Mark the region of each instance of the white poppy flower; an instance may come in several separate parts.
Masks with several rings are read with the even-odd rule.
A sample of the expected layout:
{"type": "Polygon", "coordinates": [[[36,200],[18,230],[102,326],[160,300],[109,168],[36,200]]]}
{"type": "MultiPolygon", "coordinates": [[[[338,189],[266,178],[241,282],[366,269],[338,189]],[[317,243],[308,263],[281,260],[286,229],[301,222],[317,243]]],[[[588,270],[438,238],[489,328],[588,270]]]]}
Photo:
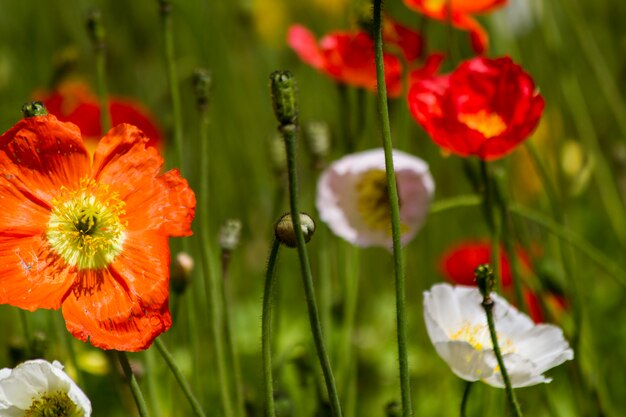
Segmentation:
{"type": "MultiPolygon", "coordinates": [[[[446,284],[436,284],[428,291],[424,292],[424,313],[428,334],[437,352],[448,364],[456,375],[467,381],[475,381],[480,380],[492,386],[502,388],[504,384],[493,349],[481,295],[477,287],[453,286],[446,284]]],[[[503,360],[514,388],[530,386],[541,383],[547,383],[552,380],[544,376],[544,372],[574,357],[574,353],[564,338],[562,330],[554,325],[544,324],[537,325],[527,316],[519,311],[498,295],[492,293],[491,297],[495,303],[493,311],[496,330],[503,360]]]]}
{"type": "MultiPolygon", "coordinates": [[[[384,150],[381,148],[348,155],[332,163],[322,174],[318,183],[316,204],[321,220],[325,222],[335,234],[351,243],[361,247],[374,246],[383,246],[388,248],[392,247],[391,216],[385,170],[384,150]]],[[[393,150],[393,157],[400,204],[401,238],[402,244],[408,243],[415,235],[424,221],[434,192],[435,186],[427,165],[423,160],[400,151],[393,150]]]]}
{"type": "Polygon", "coordinates": [[[89,417],[91,413],[91,405],[89,400],[81,390],[63,370],[63,366],[57,361],[50,363],[44,360],[38,359],[24,362],[13,369],[5,368],[0,371],[0,417],[21,417],[25,415],[33,416],[54,415],[69,417],[89,417]]]}

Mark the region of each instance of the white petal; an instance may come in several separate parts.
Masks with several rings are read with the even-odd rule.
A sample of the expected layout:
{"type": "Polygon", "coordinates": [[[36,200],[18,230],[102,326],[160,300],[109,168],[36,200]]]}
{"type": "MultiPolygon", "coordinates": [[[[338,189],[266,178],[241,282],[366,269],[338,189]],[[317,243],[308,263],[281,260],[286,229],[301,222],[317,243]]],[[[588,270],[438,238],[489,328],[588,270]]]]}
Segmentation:
{"type": "Polygon", "coordinates": [[[536,326],[525,334],[523,339],[516,343],[517,352],[521,355],[532,359],[541,373],[547,370],[559,365],[568,360],[572,360],[575,354],[565,339],[561,329],[553,325],[547,324],[541,324],[536,326]]]}
{"type": "Polygon", "coordinates": [[[475,381],[487,378],[491,376],[494,368],[489,363],[489,357],[493,355],[493,352],[485,350],[481,351],[477,350],[468,343],[461,341],[448,341],[450,342],[435,343],[434,345],[436,350],[442,359],[444,359],[454,373],[461,378],[468,381],[475,381]]]}
{"type": "MultiPolygon", "coordinates": [[[[544,377],[533,362],[516,353],[511,354],[503,355],[503,359],[513,388],[518,388],[525,387],[542,383],[547,383],[552,380],[544,377]]],[[[488,384],[495,387],[501,388],[505,387],[501,373],[496,370],[489,378],[485,378],[483,381],[488,384]]],[[[497,361],[494,353],[492,366],[496,369],[497,361]]]]}

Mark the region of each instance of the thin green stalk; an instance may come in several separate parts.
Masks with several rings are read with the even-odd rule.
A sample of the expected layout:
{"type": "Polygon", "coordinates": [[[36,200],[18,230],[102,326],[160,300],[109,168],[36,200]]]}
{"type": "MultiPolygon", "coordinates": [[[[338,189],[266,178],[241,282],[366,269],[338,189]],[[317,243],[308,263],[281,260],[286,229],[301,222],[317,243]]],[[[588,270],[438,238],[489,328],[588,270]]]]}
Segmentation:
{"type": "Polygon", "coordinates": [[[406,305],[404,264],[401,243],[401,237],[398,193],[393,162],[393,153],[388,109],[383,56],[382,26],[381,22],[382,8],[382,0],[374,0],[374,32],[376,71],[378,90],[377,98],[378,102],[378,110],[382,127],[382,137],[385,159],[387,183],[391,213],[391,220],[396,296],[396,314],[400,381],[402,401],[402,412],[404,417],[413,417],[413,410],[411,401],[410,378],[408,362],[407,342],[406,305]]]}
{"type": "Polygon", "coordinates": [[[180,92],[178,86],[178,79],[174,48],[174,33],[173,35],[171,12],[172,7],[169,0],[158,0],[160,6],[161,24],[164,46],[164,53],[166,64],[166,73],[171,99],[173,123],[174,135],[174,141],[176,148],[179,165],[181,172],[184,165],[182,117],[180,92]]]}
{"type": "Polygon", "coordinates": [[[74,347],[73,342],[75,339],[69,331],[67,331],[65,321],[61,314],[54,314],[55,327],[60,338],[64,338],[64,344],[66,348],[70,363],[75,370],[76,374],[76,382],[79,387],[84,387],[84,378],[83,373],[79,365],[75,348],[74,347]]]}
{"type": "Polygon", "coordinates": [[[344,261],[345,269],[342,274],[344,278],[344,309],[343,313],[344,321],[341,331],[340,362],[340,386],[344,395],[344,414],[348,417],[350,416],[349,409],[347,403],[350,393],[356,391],[356,379],[354,375],[356,368],[354,359],[355,355],[353,342],[358,302],[359,282],[359,260],[360,250],[352,245],[346,245],[345,262],[344,261]]]}
{"type": "Polygon", "coordinates": [[[493,347],[494,353],[496,357],[505,386],[506,394],[513,413],[514,417],[522,417],[522,413],[518,402],[512,387],[509,376],[504,363],[498,341],[493,316],[494,301],[487,295],[483,300],[482,305],[486,313],[489,330],[493,347]]]}
{"type": "Polygon", "coordinates": [[[27,355],[30,357],[32,353],[33,349],[33,343],[32,334],[28,320],[27,313],[24,309],[18,308],[18,313],[21,324],[25,342],[27,355]]]}
{"type": "Polygon", "coordinates": [[[494,184],[488,170],[487,162],[480,159],[480,170],[483,183],[484,200],[483,201],[485,213],[491,234],[491,262],[496,280],[496,289],[500,289],[502,275],[501,274],[500,249],[501,245],[501,218],[495,214],[496,205],[494,189],[494,184]]]}
{"type": "Polygon", "coordinates": [[[546,217],[542,214],[520,206],[513,205],[508,208],[513,213],[542,227],[571,245],[587,256],[591,260],[601,269],[614,278],[616,282],[626,288],[626,271],[618,264],[598,250],[585,240],[559,224],[546,217]]]}
{"type": "Polygon", "coordinates": [[[206,416],[199,403],[193,394],[189,385],[175,361],[173,357],[164,344],[159,338],[155,338],[154,343],[158,350],[170,369],[188,401],[192,409],[195,416],[200,417],[206,417],[206,416]]]}
{"type": "Polygon", "coordinates": [[[429,211],[429,215],[445,212],[449,210],[457,208],[472,207],[480,205],[483,199],[478,195],[472,194],[464,195],[443,199],[438,200],[432,203],[429,211]]]}
{"type": "Polygon", "coordinates": [[[272,297],[274,282],[274,273],[277,259],[280,247],[280,241],[275,238],[273,242],[267,265],[263,299],[262,326],[262,343],[263,365],[265,388],[265,393],[266,417],[275,417],[274,393],[272,372],[271,349],[271,331],[272,297]]]}
{"type": "Polygon", "coordinates": [[[145,351],[146,375],[147,394],[150,402],[150,406],[155,416],[161,416],[163,412],[160,402],[161,396],[160,398],[158,387],[159,383],[155,360],[155,353],[153,349],[149,349],[145,351]]]}
{"type": "Polygon", "coordinates": [[[100,12],[96,10],[90,13],[87,19],[87,29],[89,33],[95,55],[96,77],[98,94],[100,109],[101,133],[103,136],[111,128],[111,122],[108,101],[108,92],[106,78],[106,65],[105,42],[105,31],[102,24],[100,12]]]}
{"type": "Polygon", "coordinates": [[[140,417],[149,417],[150,415],[144,398],[135,375],[134,375],[126,354],[126,352],[121,351],[117,351],[119,361],[128,382],[137,407],[140,417]]]}
{"type": "Polygon", "coordinates": [[[470,392],[473,385],[473,381],[466,381],[463,393],[460,409],[460,417],[466,417],[466,411],[467,405],[469,398],[470,392]]]}
{"type": "Polygon", "coordinates": [[[296,126],[292,124],[281,127],[286,144],[289,184],[289,190],[290,210],[296,238],[300,267],[303,279],[309,318],[317,353],[324,377],[333,417],[338,417],[342,415],[339,398],[330,362],[324,341],[315,295],[311,270],[302,229],[298,204],[298,192],[296,170],[296,126]]]}

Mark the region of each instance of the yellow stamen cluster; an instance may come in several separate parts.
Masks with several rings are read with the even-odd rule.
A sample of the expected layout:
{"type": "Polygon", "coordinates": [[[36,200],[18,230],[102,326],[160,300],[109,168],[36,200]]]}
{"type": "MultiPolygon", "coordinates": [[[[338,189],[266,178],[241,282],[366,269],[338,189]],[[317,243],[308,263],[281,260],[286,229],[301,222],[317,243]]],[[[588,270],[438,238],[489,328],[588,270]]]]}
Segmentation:
{"type": "Polygon", "coordinates": [[[499,135],[506,130],[507,126],[501,117],[495,113],[489,113],[484,110],[480,110],[479,112],[471,114],[459,114],[458,120],[470,128],[479,132],[487,138],[491,138],[499,135]]]}
{"type": "Polygon", "coordinates": [[[78,189],[73,190],[62,188],[59,194],[53,201],[53,206],[46,232],[46,236],[51,248],[69,264],[76,267],[80,270],[105,268],[122,250],[124,235],[125,225],[120,218],[124,213],[125,203],[119,199],[118,193],[110,191],[108,185],[98,183],[90,179],[82,179],[78,189]]]}
{"type": "Polygon", "coordinates": [[[83,417],[84,414],[69,397],[68,394],[62,391],[57,391],[59,392],[48,393],[38,398],[34,399],[32,405],[24,412],[24,417],[47,417],[51,416],[60,417],[83,417]]]}
{"type": "MultiPolygon", "coordinates": [[[[477,350],[489,349],[493,348],[488,328],[486,324],[472,324],[466,321],[465,321],[461,327],[454,333],[450,335],[450,340],[456,340],[463,341],[468,343],[477,350]]],[[[515,348],[511,340],[499,334],[497,336],[500,349],[502,354],[513,353],[515,348]]]]}
{"type": "MultiPolygon", "coordinates": [[[[386,175],[385,170],[375,169],[364,172],[356,184],[357,198],[357,209],[365,224],[373,230],[382,231],[391,234],[391,213],[389,203],[389,193],[387,185],[386,175]]],[[[406,229],[406,225],[401,225],[401,230],[403,233],[406,229]]]]}

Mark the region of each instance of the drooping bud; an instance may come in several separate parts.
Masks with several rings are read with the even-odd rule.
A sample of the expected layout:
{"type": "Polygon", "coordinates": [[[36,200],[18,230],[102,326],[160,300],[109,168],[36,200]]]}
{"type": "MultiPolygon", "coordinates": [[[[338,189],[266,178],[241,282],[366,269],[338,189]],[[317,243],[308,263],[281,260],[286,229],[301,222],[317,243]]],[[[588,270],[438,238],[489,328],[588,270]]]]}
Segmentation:
{"type": "Polygon", "coordinates": [[[475,279],[478,287],[482,295],[485,299],[489,299],[490,294],[494,288],[495,282],[492,269],[489,264],[480,264],[475,270],[475,279]]]}
{"type": "MultiPolygon", "coordinates": [[[[297,246],[297,242],[296,235],[292,219],[291,214],[287,213],[280,218],[275,227],[275,234],[282,244],[286,245],[288,247],[293,248],[297,246]]],[[[300,220],[305,242],[309,242],[315,231],[315,222],[308,214],[300,213],[300,220]]]]}
{"type": "Polygon", "coordinates": [[[241,236],[242,222],[238,219],[228,219],[221,228],[220,233],[220,246],[223,251],[231,252],[239,245],[241,236]]]}
{"type": "Polygon", "coordinates": [[[270,85],[273,107],[275,115],[281,126],[295,124],[297,118],[298,112],[296,96],[296,84],[295,79],[290,71],[275,71],[270,76],[270,85]]]}
{"type": "Polygon", "coordinates": [[[24,118],[27,118],[39,116],[44,116],[48,114],[47,110],[41,101],[34,101],[32,102],[28,102],[23,105],[21,109],[24,118]]]}
{"type": "Polygon", "coordinates": [[[307,146],[307,149],[311,155],[313,160],[314,169],[322,169],[324,166],[326,157],[328,156],[330,148],[330,131],[327,123],[320,121],[315,122],[311,122],[305,125],[304,134],[305,132],[305,142],[307,146]]]}
{"type": "Polygon", "coordinates": [[[196,69],[193,73],[192,80],[198,108],[201,112],[204,111],[208,108],[209,102],[210,93],[212,82],[212,78],[210,70],[199,68],[201,69],[196,69]]]}
{"type": "Polygon", "coordinates": [[[181,295],[185,290],[191,280],[191,276],[194,266],[194,260],[187,252],[179,252],[173,260],[171,267],[171,274],[170,285],[173,292],[178,295],[181,295]]]}

